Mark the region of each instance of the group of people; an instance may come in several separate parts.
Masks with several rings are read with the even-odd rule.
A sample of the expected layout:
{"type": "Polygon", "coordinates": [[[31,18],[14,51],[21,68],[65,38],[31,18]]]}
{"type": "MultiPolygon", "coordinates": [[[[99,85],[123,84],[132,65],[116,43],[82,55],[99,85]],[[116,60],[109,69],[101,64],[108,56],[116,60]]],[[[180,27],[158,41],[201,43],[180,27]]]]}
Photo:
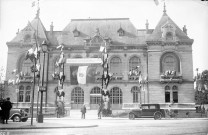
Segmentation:
{"type": "MultiPolygon", "coordinates": [[[[81,110],[81,119],[85,119],[86,108],[85,103],[81,108],[80,112],[81,110]]],[[[97,104],[99,105],[98,110],[98,119],[101,119],[102,112],[104,105],[100,103],[101,104],[97,104]]]]}
{"type": "Polygon", "coordinates": [[[10,115],[10,111],[12,107],[12,103],[10,102],[10,98],[8,98],[10,97],[6,98],[6,100],[4,99],[1,101],[0,106],[1,107],[0,112],[0,119],[1,119],[3,124],[8,124],[8,120],[10,115]]]}

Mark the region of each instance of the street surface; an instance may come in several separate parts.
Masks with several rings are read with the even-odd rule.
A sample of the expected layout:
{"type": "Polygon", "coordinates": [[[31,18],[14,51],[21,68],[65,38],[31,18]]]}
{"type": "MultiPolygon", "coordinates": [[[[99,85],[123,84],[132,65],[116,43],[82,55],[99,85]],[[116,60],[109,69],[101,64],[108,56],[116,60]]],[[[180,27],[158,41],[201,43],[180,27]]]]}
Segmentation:
{"type": "MultiPolygon", "coordinates": [[[[151,118],[147,119],[142,119],[130,120],[126,118],[104,118],[100,120],[101,119],[66,119],[62,118],[58,119],[45,119],[43,125],[47,123],[54,123],[58,125],[60,124],[81,125],[94,125],[96,126],[88,127],[81,127],[77,126],[69,128],[37,129],[18,129],[4,130],[0,130],[0,135],[133,135],[137,134],[144,135],[196,135],[208,135],[208,119],[169,119],[155,120],[151,118]]],[[[30,119],[26,124],[30,125],[30,119]]],[[[19,124],[10,122],[8,125],[9,127],[9,124],[19,124]]]]}

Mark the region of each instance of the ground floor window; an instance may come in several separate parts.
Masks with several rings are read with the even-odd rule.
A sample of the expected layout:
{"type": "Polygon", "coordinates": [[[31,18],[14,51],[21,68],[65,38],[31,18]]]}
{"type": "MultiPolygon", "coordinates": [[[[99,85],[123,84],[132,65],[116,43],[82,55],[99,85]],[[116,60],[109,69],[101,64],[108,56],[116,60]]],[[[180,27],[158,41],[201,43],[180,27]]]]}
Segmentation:
{"type": "Polygon", "coordinates": [[[139,99],[142,100],[140,98],[141,94],[140,96],[141,93],[140,88],[136,86],[135,86],[133,87],[132,87],[131,91],[133,95],[133,103],[139,103],[140,102],[139,99]]]}
{"type": "Polygon", "coordinates": [[[111,94],[110,99],[111,104],[122,104],[122,92],[120,88],[116,87],[112,88],[110,91],[110,96],[111,94]]]}
{"type": "Polygon", "coordinates": [[[175,85],[171,87],[167,85],[166,87],[165,85],[165,102],[168,103],[173,102],[174,103],[178,103],[178,87],[175,85]]]}
{"type": "Polygon", "coordinates": [[[71,95],[71,102],[74,104],[84,104],[84,93],[83,89],[79,88],[81,87],[77,87],[73,89],[71,95]]]}
{"type": "Polygon", "coordinates": [[[22,85],[20,86],[19,86],[18,101],[19,102],[30,102],[31,96],[31,86],[26,86],[26,87],[22,85]]]}
{"type": "Polygon", "coordinates": [[[101,89],[99,87],[95,87],[91,90],[90,95],[90,104],[97,104],[101,103],[101,89]]]}

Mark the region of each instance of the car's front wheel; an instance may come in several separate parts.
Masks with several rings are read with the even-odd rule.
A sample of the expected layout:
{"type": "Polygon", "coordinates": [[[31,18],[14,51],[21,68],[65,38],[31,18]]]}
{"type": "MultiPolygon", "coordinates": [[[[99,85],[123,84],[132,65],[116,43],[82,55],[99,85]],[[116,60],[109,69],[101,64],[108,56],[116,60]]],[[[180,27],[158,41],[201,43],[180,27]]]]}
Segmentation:
{"type": "Polygon", "coordinates": [[[154,119],[157,120],[161,120],[162,116],[162,114],[158,112],[156,112],[154,116],[154,119]]]}
{"type": "Polygon", "coordinates": [[[13,122],[20,122],[21,120],[19,116],[17,115],[16,114],[13,118],[13,122]]]}
{"type": "Polygon", "coordinates": [[[131,113],[129,115],[129,119],[134,120],[135,118],[135,114],[131,113]]]}

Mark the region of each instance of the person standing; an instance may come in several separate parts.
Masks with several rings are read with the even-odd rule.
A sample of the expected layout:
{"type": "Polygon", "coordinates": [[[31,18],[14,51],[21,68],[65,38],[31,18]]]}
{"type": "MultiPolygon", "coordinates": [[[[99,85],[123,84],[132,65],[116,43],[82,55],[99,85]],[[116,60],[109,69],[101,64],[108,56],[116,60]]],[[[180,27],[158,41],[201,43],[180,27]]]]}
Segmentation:
{"type": "Polygon", "coordinates": [[[103,104],[101,103],[99,103],[98,112],[98,119],[101,119],[102,112],[103,108],[103,104]]]}
{"type": "Polygon", "coordinates": [[[10,99],[9,96],[3,104],[2,103],[1,109],[2,107],[3,119],[3,123],[4,125],[6,120],[6,124],[8,124],[8,120],[10,115],[10,111],[12,107],[12,102],[11,104],[10,99]]]}
{"type": "Polygon", "coordinates": [[[81,114],[81,119],[85,119],[86,108],[84,103],[82,107],[81,106],[81,110],[82,116],[81,114]]]}

